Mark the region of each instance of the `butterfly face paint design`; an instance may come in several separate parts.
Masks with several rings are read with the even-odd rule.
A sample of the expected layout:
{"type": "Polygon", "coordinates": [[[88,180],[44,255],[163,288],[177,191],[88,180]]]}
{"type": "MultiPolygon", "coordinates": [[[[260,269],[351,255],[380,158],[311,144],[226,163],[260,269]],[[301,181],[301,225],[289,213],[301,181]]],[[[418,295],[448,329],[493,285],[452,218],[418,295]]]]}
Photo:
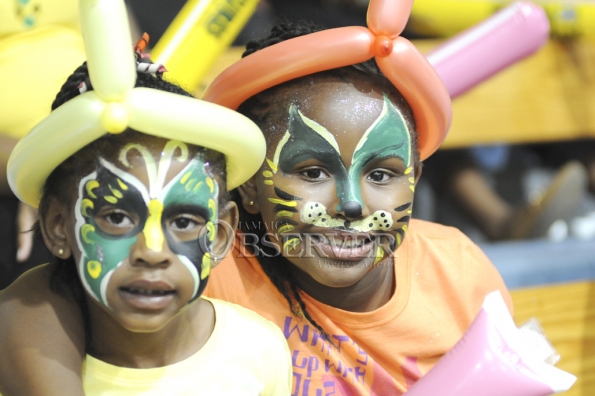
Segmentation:
{"type": "Polygon", "coordinates": [[[136,177],[104,159],[100,159],[96,170],[82,179],[79,185],[79,194],[75,207],[77,243],[82,254],[78,264],[79,275],[86,290],[101,303],[108,306],[106,292],[112,273],[129,258],[131,247],[137,242],[139,234],[143,234],[147,248],[157,252],[161,251],[166,244],[188,270],[194,281],[194,289],[191,301],[199,297],[206,285],[210,271],[211,262],[210,249],[216,236],[218,184],[205,172],[205,164],[199,156],[194,158],[165,185],[165,180],[172,161],[188,161],[188,147],[180,141],[170,141],[165,145],[158,163],[147,148],[139,144],[129,144],[122,149],[118,160],[126,167],[131,167],[127,157],[130,152],[137,151],[144,160],[148,178],[148,187],[136,177]],[[194,217],[204,219],[204,230],[196,233],[195,237],[186,240],[173,235],[167,223],[181,213],[191,213],[194,217]],[[122,215],[116,222],[131,222],[130,227],[115,227],[104,218],[106,213],[117,217],[120,212],[134,216],[134,221],[122,215]]]}

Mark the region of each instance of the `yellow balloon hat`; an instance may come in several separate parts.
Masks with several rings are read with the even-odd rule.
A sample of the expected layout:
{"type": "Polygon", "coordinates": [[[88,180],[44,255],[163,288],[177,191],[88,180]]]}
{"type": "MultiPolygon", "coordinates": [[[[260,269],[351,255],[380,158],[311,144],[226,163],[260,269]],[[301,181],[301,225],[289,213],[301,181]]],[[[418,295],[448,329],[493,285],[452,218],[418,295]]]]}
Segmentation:
{"type": "Polygon", "coordinates": [[[149,88],[134,88],[137,73],[124,0],[80,0],[79,5],[89,73],[93,89],[78,96],[57,108],[21,139],[11,154],[8,165],[8,181],[17,197],[34,208],[38,205],[46,179],[57,166],[86,145],[109,133],[120,133],[129,128],[154,136],[182,141],[214,150],[225,154],[227,162],[227,181],[229,189],[235,188],[256,173],[264,160],[266,149],[265,140],[259,128],[247,118],[222,106],[192,98],[149,88]]]}

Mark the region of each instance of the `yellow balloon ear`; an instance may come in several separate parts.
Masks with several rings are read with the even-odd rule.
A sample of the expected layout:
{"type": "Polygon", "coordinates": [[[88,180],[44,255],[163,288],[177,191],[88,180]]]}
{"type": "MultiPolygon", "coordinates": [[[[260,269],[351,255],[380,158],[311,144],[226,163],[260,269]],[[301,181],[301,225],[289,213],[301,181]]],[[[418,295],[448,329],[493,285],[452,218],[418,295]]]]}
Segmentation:
{"type": "Polygon", "coordinates": [[[103,125],[107,132],[114,134],[120,133],[126,130],[128,126],[129,122],[129,116],[127,108],[123,104],[116,102],[107,103],[100,117],[101,124],[103,125]]]}

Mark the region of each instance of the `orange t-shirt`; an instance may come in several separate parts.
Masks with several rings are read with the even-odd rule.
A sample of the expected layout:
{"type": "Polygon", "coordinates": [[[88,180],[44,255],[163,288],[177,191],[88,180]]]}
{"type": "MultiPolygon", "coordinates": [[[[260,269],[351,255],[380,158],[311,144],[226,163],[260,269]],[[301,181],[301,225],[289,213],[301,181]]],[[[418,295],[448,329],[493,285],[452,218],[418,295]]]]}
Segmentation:
{"type": "Polygon", "coordinates": [[[304,293],[303,298],[310,314],[334,340],[335,348],[321,338],[320,333],[305,320],[292,315],[286,300],[266,276],[256,258],[246,256],[250,253],[236,242],[233,253],[212,271],[206,293],[210,296],[236,303],[255,311],[278,325],[284,333],[291,351],[293,368],[293,396],[352,395],[401,395],[433,366],[462,336],[480,310],[485,294],[499,289],[512,312],[512,301],[500,275],[482,251],[457,229],[412,219],[406,238],[397,251],[395,259],[396,291],[387,304],[372,312],[356,313],[342,310],[320,303],[304,293]]]}

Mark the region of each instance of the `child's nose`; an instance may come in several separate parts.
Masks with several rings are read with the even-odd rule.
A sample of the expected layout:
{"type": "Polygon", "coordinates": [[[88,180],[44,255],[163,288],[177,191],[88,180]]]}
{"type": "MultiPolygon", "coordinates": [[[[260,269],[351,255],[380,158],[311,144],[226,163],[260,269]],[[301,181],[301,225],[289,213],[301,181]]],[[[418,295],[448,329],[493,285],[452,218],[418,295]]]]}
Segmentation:
{"type": "Polygon", "coordinates": [[[369,214],[367,207],[356,201],[352,201],[342,202],[338,197],[331,206],[331,210],[328,211],[328,214],[333,217],[343,217],[347,219],[356,219],[368,216],[369,214]]]}
{"type": "Polygon", "coordinates": [[[167,243],[163,243],[162,248],[157,251],[148,247],[144,234],[142,232],[137,235],[137,242],[131,247],[130,256],[130,263],[134,266],[141,266],[165,268],[171,264],[173,255],[167,243]]]}
{"type": "Polygon", "coordinates": [[[362,214],[362,207],[359,202],[355,201],[347,201],[349,202],[342,203],[341,206],[342,211],[346,217],[351,218],[356,218],[361,216],[362,214]]]}

